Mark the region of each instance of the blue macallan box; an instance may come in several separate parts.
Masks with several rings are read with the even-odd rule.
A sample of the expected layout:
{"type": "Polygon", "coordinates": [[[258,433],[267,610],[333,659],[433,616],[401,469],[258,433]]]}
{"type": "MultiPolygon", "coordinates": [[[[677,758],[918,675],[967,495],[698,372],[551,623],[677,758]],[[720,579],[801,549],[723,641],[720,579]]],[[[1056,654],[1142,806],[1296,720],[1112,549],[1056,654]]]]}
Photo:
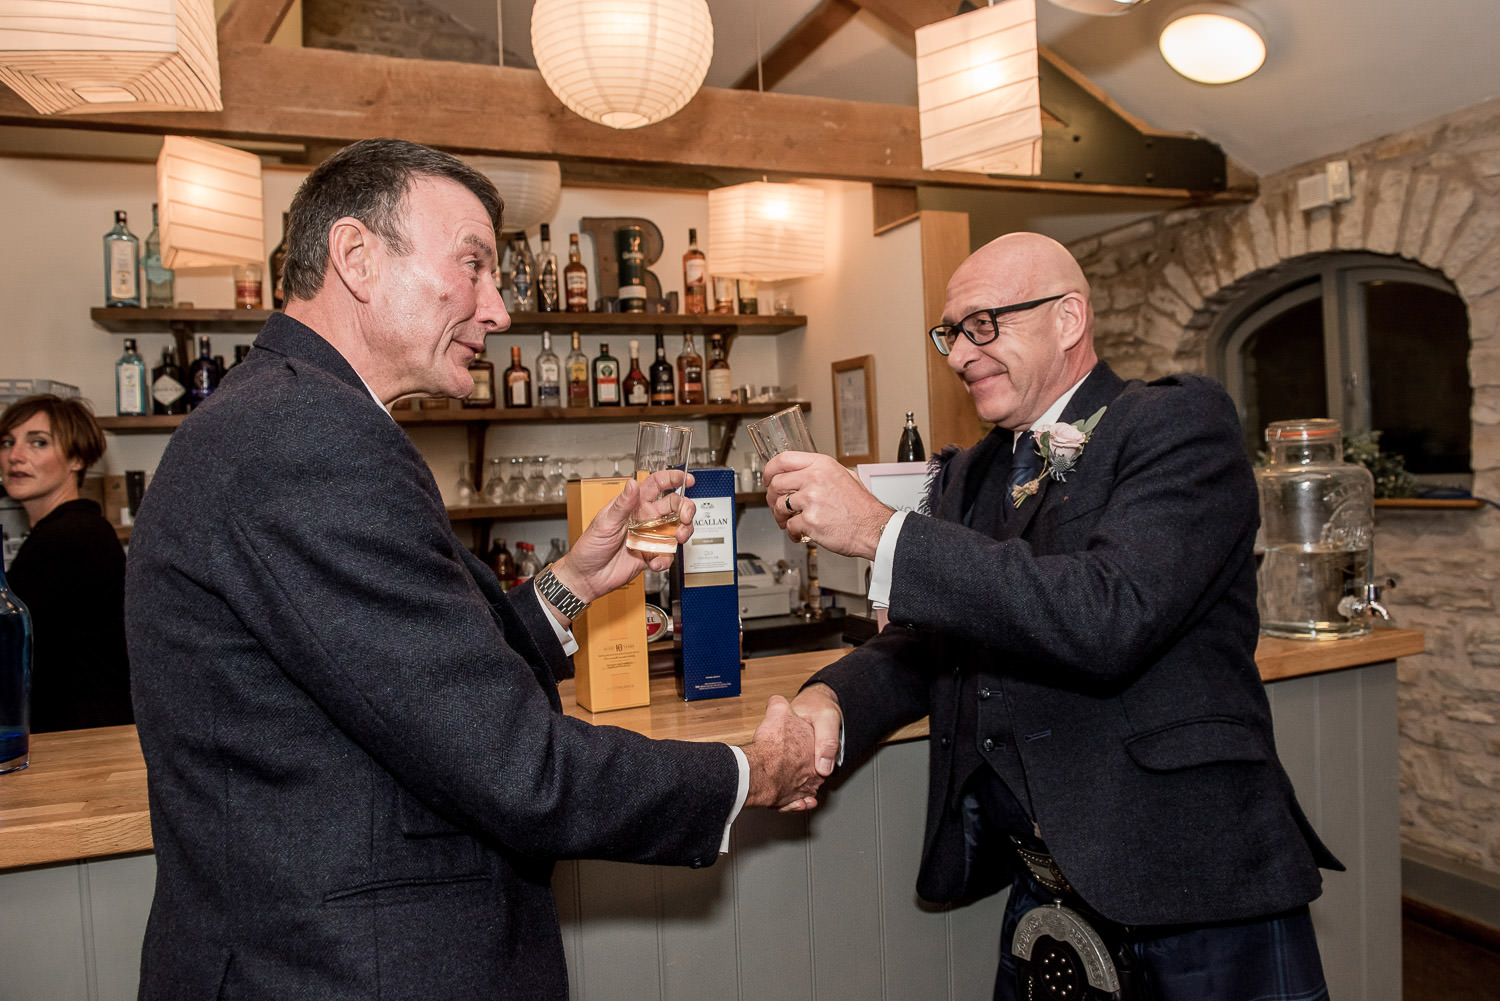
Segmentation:
{"type": "Polygon", "coordinates": [[[686,701],[740,695],[740,634],[734,499],[735,477],[733,469],[716,467],[691,470],[696,482],[685,493],[697,504],[693,536],[681,549],[680,589],[683,696],[686,701]]]}

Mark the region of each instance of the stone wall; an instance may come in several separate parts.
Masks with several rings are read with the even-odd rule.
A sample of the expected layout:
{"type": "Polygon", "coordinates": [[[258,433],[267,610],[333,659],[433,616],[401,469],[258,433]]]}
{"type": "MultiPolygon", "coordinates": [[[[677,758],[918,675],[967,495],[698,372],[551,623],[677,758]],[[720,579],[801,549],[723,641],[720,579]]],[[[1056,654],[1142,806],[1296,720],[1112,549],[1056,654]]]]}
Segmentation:
{"type": "MultiPolygon", "coordinates": [[[[1244,287],[1289,262],[1335,251],[1366,251],[1400,256],[1437,270],[1453,282],[1469,308],[1471,346],[1473,492],[1476,496],[1500,499],[1500,136],[1499,99],[1260,180],[1260,196],[1250,204],[1172,211],[1072,245],[1093,285],[1099,353],[1124,376],[1150,378],[1170,371],[1208,369],[1209,332],[1217,315],[1244,287]],[[1350,161],[1354,199],[1304,213],[1297,208],[1296,182],[1334,158],[1350,161]]],[[[1380,510],[1377,514],[1376,571],[1398,577],[1399,588],[1386,593],[1397,625],[1426,632],[1426,653],[1401,661],[1399,677],[1402,842],[1492,874],[1500,873],[1500,621],[1495,612],[1500,593],[1500,512],[1486,508],[1456,511],[1380,510]]]]}

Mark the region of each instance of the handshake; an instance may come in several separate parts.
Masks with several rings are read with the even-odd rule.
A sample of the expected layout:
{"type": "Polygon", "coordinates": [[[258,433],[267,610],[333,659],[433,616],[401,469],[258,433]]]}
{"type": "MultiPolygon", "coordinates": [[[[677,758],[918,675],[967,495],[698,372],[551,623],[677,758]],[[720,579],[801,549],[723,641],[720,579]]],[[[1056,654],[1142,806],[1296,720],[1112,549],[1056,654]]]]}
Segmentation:
{"type": "Polygon", "coordinates": [[[825,778],[832,773],[839,753],[842,718],[836,695],[827,686],[815,684],[806,687],[791,703],[781,696],[774,696],[769,700],[765,716],[755,731],[751,743],[741,746],[749,763],[750,777],[746,806],[774,807],[784,812],[808,810],[818,806],[817,794],[825,778]]]}

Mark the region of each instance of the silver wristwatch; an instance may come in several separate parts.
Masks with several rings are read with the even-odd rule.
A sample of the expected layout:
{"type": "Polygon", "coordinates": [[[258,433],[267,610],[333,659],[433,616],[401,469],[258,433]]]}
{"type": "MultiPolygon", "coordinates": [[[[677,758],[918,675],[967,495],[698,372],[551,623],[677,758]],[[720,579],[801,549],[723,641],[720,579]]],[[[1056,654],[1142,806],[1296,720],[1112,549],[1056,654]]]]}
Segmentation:
{"type": "Polygon", "coordinates": [[[566,617],[571,620],[575,619],[588,607],[588,603],[582,600],[557,578],[550,564],[535,576],[535,590],[566,617]]]}

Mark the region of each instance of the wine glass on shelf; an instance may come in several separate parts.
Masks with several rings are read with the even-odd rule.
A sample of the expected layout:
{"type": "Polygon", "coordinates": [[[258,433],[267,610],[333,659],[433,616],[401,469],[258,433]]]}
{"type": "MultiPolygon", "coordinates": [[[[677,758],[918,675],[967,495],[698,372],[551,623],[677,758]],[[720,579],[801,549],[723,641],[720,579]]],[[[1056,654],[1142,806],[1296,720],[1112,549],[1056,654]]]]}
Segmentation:
{"type": "Polygon", "coordinates": [[[547,458],[544,454],[530,457],[528,464],[528,473],[526,487],[526,499],[528,503],[546,503],[549,498],[545,469],[547,458]]]}
{"type": "Polygon", "coordinates": [[[459,474],[455,491],[456,505],[465,507],[473,505],[476,498],[475,476],[476,464],[473,460],[462,460],[460,464],[459,474]]]}
{"type": "Polygon", "coordinates": [[[506,457],[491,457],[488,462],[489,470],[484,484],[483,493],[485,501],[490,504],[499,504],[504,502],[506,463],[506,457]]]}
{"type": "Polygon", "coordinates": [[[513,456],[508,459],[509,474],[505,484],[504,503],[511,504],[522,504],[527,502],[526,466],[527,458],[520,456],[513,456]]]}
{"type": "Polygon", "coordinates": [[[547,500],[551,502],[562,502],[566,500],[566,488],[567,478],[564,460],[557,458],[548,460],[546,481],[547,487],[547,500]]]}

